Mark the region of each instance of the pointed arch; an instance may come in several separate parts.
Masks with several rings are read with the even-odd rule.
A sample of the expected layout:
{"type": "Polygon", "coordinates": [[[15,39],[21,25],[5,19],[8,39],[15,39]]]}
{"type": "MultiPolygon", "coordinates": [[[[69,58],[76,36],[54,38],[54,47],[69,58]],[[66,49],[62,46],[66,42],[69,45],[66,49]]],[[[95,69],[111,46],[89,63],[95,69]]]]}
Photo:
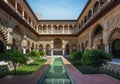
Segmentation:
{"type": "Polygon", "coordinates": [[[99,8],[99,2],[97,1],[94,5],[93,9],[93,13],[97,12],[97,11],[99,8]]]}
{"type": "Polygon", "coordinates": [[[51,54],[51,47],[48,43],[46,46],[46,54],[49,55],[51,54]]]}
{"type": "Polygon", "coordinates": [[[112,43],[112,53],[114,57],[119,58],[120,58],[120,38],[116,38],[112,43]]]}
{"type": "Polygon", "coordinates": [[[39,50],[42,51],[44,50],[42,49],[44,49],[42,44],[39,45],[39,50]]]}
{"type": "Polygon", "coordinates": [[[70,47],[68,43],[65,47],[65,54],[68,55],[70,54],[70,47]]]}

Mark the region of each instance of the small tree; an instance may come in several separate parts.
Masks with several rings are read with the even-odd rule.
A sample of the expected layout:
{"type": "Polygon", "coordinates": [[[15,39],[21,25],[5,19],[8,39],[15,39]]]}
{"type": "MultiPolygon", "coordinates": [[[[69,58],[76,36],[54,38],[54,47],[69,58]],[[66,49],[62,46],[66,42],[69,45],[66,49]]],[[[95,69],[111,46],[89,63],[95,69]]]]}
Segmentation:
{"type": "Polygon", "coordinates": [[[40,56],[43,57],[46,55],[46,52],[42,51],[39,51],[40,56]]]}
{"type": "Polygon", "coordinates": [[[71,55],[71,58],[74,60],[80,60],[82,58],[83,54],[83,52],[81,51],[77,52],[73,52],[71,55]]]}
{"type": "Polygon", "coordinates": [[[11,61],[13,64],[14,70],[16,75],[16,71],[17,65],[18,63],[25,64],[26,64],[26,58],[23,53],[16,50],[11,49],[6,51],[5,50],[4,56],[4,60],[9,61],[11,61]]]}
{"type": "Polygon", "coordinates": [[[98,68],[98,74],[99,72],[99,67],[103,65],[101,64],[105,64],[106,62],[111,60],[112,59],[112,55],[110,54],[108,54],[103,51],[97,49],[93,49],[88,51],[83,55],[83,56],[81,60],[82,64],[85,65],[90,65],[96,68],[98,68]]]}
{"type": "Polygon", "coordinates": [[[36,51],[32,50],[32,51],[27,53],[27,56],[31,57],[34,61],[34,63],[40,59],[40,55],[38,51],[36,51]]]}
{"type": "Polygon", "coordinates": [[[0,61],[6,60],[4,59],[5,57],[4,53],[0,53],[0,61]]]}
{"type": "Polygon", "coordinates": [[[80,64],[82,62],[80,61],[83,55],[83,52],[81,51],[78,52],[72,52],[71,55],[70,55],[75,65],[78,64],[80,64]]]}

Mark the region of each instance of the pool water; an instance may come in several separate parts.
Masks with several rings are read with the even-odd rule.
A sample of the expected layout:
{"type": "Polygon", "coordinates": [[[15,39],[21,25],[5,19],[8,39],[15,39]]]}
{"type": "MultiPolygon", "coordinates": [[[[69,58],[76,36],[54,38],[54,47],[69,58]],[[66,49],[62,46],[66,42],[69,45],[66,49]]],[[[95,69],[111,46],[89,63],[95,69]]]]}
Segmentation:
{"type": "Polygon", "coordinates": [[[52,64],[43,82],[43,84],[71,84],[70,80],[68,76],[65,68],[61,58],[59,57],[55,57],[55,59],[52,64]]]}

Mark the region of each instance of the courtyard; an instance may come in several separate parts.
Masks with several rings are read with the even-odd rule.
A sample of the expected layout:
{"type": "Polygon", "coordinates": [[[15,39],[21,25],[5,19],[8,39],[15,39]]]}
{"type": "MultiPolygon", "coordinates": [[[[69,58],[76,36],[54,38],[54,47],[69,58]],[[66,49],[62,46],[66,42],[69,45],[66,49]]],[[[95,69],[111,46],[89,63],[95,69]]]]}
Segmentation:
{"type": "Polygon", "coordinates": [[[120,9],[120,1],[118,0],[71,0],[67,1],[65,0],[60,0],[56,1],[54,0],[49,1],[49,0],[43,1],[45,0],[37,0],[33,2],[33,0],[1,0],[0,3],[0,84],[120,84],[120,9]]]}

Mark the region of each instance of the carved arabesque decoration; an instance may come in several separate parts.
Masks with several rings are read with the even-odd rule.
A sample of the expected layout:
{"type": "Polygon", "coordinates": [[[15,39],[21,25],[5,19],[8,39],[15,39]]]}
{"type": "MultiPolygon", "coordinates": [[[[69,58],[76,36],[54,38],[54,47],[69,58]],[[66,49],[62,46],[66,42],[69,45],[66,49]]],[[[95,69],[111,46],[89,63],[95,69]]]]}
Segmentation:
{"type": "Polygon", "coordinates": [[[108,36],[106,36],[108,40],[109,41],[113,39],[114,38],[120,37],[120,12],[117,14],[112,16],[107,22],[107,31],[108,29],[107,33],[108,31],[108,36]]]}
{"type": "Polygon", "coordinates": [[[0,13],[0,25],[5,27],[6,28],[13,28],[16,24],[16,23],[11,17],[4,14],[5,13],[0,13]]]}

